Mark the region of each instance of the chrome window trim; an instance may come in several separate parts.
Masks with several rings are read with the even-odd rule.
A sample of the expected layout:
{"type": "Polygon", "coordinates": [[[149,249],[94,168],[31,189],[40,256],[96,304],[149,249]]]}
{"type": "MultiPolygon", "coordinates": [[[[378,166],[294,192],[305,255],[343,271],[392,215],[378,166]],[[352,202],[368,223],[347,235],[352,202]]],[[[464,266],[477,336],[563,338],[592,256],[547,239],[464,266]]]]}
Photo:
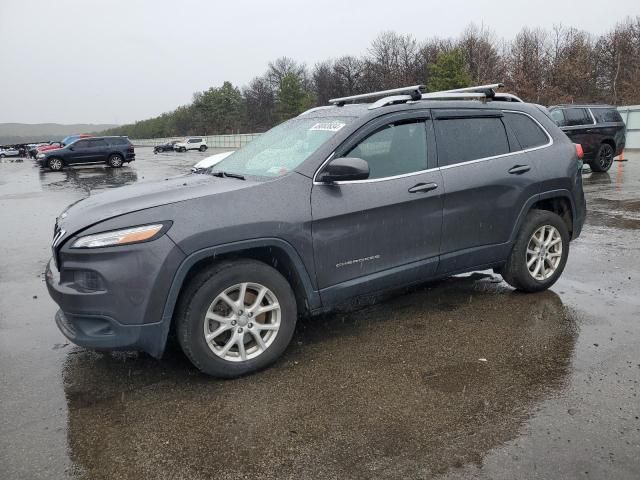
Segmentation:
{"type": "Polygon", "coordinates": [[[383,181],[391,180],[413,176],[440,170],[444,170],[491,160],[531,152],[552,146],[554,142],[553,138],[540,122],[531,115],[525,112],[513,110],[500,110],[505,113],[512,113],[524,115],[533,120],[545,134],[549,141],[545,144],[538,146],[498,155],[476,159],[464,162],[417,171],[388,177],[373,179],[334,182],[332,183],[320,182],[316,180],[317,175],[328,162],[332,159],[335,154],[335,149],[315,172],[313,178],[313,185],[337,185],[352,184],[373,183],[383,181]]]}

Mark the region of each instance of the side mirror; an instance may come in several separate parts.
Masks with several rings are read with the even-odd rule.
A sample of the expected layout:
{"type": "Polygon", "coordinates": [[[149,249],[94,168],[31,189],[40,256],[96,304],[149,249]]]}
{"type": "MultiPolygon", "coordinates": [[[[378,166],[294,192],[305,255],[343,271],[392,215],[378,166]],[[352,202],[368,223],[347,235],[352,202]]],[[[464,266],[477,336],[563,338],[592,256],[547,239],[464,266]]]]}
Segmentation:
{"type": "Polygon", "coordinates": [[[364,159],[356,158],[343,157],[331,160],[318,176],[318,181],[328,183],[332,183],[340,181],[346,181],[363,180],[369,177],[370,172],[368,163],[364,159]]]}
{"type": "Polygon", "coordinates": [[[70,146],[69,149],[69,150],[74,151],[75,149],[75,147],[74,146],[70,146]]]}

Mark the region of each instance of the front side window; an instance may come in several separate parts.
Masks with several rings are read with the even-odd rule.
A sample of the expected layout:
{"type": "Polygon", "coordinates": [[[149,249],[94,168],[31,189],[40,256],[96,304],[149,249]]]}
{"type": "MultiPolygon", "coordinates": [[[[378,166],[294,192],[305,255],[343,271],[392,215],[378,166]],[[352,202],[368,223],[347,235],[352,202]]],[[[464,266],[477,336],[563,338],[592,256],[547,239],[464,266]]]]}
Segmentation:
{"type": "Polygon", "coordinates": [[[436,121],[436,136],[438,152],[439,166],[445,166],[509,153],[510,149],[504,125],[500,117],[487,117],[485,118],[464,118],[442,119],[436,121]]]}
{"type": "Polygon", "coordinates": [[[575,126],[588,125],[593,123],[593,122],[587,110],[583,108],[569,108],[564,111],[566,122],[566,126],[575,126]]]}
{"type": "Polygon", "coordinates": [[[383,178],[420,171],[427,169],[426,131],[424,121],[412,121],[399,123],[388,124],[371,135],[361,142],[345,156],[359,158],[368,162],[370,171],[369,179],[383,178]]]}
{"type": "Polygon", "coordinates": [[[211,168],[213,173],[220,171],[259,177],[275,177],[283,175],[293,170],[315,152],[328,140],[335,135],[345,126],[353,121],[355,117],[303,117],[292,119],[273,128],[211,168]]]}
{"type": "Polygon", "coordinates": [[[107,147],[107,144],[105,140],[103,139],[97,139],[93,140],[90,140],[89,143],[89,147],[107,147]]]}
{"type": "Polygon", "coordinates": [[[566,126],[566,122],[563,111],[559,109],[557,109],[550,112],[551,117],[553,120],[559,127],[566,126]]]}
{"type": "Polygon", "coordinates": [[[505,112],[503,119],[515,136],[522,149],[526,149],[533,148],[547,144],[549,140],[546,134],[535,121],[526,115],[517,113],[505,112]]]}

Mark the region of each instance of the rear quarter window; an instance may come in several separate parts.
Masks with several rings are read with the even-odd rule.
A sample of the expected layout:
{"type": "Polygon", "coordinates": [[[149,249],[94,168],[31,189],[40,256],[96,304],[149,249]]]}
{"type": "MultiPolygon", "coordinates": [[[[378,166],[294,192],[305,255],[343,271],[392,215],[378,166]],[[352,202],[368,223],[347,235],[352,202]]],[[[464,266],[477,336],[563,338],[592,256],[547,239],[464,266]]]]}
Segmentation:
{"type": "Polygon", "coordinates": [[[438,157],[440,166],[444,166],[505,154],[510,151],[506,133],[504,125],[500,117],[476,118],[466,118],[440,119],[435,122],[436,128],[438,157]]]}
{"type": "Polygon", "coordinates": [[[114,139],[109,139],[109,143],[112,145],[125,145],[129,144],[129,140],[126,138],[112,138],[114,139]]]}
{"type": "Polygon", "coordinates": [[[528,149],[538,147],[547,144],[549,141],[547,135],[533,119],[526,115],[518,113],[505,112],[503,117],[505,122],[511,130],[515,136],[522,149],[528,149]]]}
{"type": "Polygon", "coordinates": [[[622,118],[619,113],[616,109],[608,108],[592,108],[591,111],[596,120],[597,123],[601,123],[622,122],[622,118]]]}

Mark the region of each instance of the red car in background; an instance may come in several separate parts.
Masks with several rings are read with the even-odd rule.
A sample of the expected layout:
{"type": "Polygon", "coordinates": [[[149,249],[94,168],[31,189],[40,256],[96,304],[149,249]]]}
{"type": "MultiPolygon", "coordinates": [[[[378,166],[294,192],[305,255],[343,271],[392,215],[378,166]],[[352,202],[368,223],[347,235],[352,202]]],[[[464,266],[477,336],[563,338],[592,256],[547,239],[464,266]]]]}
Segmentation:
{"type": "Polygon", "coordinates": [[[51,144],[42,146],[37,148],[37,153],[40,153],[61,148],[79,139],[93,137],[89,134],[78,134],[76,135],[71,135],[66,137],[60,142],[52,142],[51,144]]]}

